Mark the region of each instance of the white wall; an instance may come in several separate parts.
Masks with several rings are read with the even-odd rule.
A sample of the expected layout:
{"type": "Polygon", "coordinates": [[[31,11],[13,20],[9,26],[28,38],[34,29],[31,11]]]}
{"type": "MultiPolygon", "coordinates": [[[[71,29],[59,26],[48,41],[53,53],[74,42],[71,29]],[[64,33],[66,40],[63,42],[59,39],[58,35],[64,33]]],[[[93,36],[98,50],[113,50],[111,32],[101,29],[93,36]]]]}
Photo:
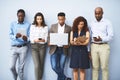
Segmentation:
{"type": "MultiPolygon", "coordinates": [[[[1,0],[0,3],[0,45],[0,80],[12,80],[12,76],[9,69],[10,62],[11,56],[10,46],[10,42],[8,32],[9,34],[9,26],[12,21],[17,20],[16,13],[18,9],[23,8],[26,12],[26,20],[32,23],[33,19],[35,13],[40,11],[41,12],[44,14],[46,22],[50,28],[50,25],[57,22],[57,13],[61,11],[65,12],[66,14],[66,19],[67,17],[66,23],[69,23],[67,24],[72,25],[72,23],[75,17],[80,16],[84,16],[88,21],[89,24],[94,18],[94,8],[98,6],[102,6],[104,10],[104,16],[109,19],[110,19],[113,24],[114,34],[114,39],[111,43],[111,52],[110,57],[109,68],[110,76],[109,74],[110,79],[108,80],[120,80],[120,75],[119,77],[120,71],[120,65],[119,61],[120,53],[119,47],[120,49],[120,34],[119,28],[120,30],[120,22],[119,18],[120,10],[120,0],[1,0]]],[[[26,65],[25,68],[25,80],[35,80],[34,75],[34,68],[33,61],[31,55],[31,53],[28,54],[26,65]]],[[[42,80],[56,80],[57,76],[52,70],[51,68],[50,61],[50,56],[47,51],[45,64],[44,79],[42,80]]],[[[72,77],[71,69],[69,67],[69,58],[68,60],[65,69],[65,74],[70,77],[72,77]]],[[[90,68],[87,72],[87,80],[91,80],[91,71],[90,68]]],[[[100,77],[101,79],[101,76],[100,77]]]]}

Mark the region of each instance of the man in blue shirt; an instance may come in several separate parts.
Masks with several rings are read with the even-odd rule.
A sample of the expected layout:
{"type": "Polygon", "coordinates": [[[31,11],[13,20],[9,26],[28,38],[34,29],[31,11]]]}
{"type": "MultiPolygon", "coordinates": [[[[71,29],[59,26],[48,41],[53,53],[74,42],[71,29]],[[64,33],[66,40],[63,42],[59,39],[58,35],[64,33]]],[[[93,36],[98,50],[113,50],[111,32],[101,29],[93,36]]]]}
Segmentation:
{"type": "Polygon", "coordinates": [[[19,75],[20,80],[23,80],[23,75],[25,60],[28,48],[27,44],[29,43],[29,32],[30,24],[24,21],[25,15],[25,11],[23,9],[19,9],[17,13],[18,21],[12,22],[10,26],[10,31],[9,35],[11,40],[11,44],[12,56],[11,71],[13,75],[14,80],[17,80],[17,76],[19,75]],[[18,66],[18,74],[16,70],[16,65],[17,59],[19,60],[18,63],[19,61],[18,66]]]}

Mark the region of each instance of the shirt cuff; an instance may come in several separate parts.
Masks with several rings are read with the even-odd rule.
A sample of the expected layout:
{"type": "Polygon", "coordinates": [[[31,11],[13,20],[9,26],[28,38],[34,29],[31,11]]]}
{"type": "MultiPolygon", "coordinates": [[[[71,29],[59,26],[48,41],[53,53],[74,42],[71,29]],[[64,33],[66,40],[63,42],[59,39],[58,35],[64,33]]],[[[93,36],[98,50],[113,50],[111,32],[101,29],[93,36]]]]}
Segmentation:
{"type": "Polygon", "coordinates": [[[107,37],[102,37],[102,42],[104,43],[109,41],[107,37]]]}

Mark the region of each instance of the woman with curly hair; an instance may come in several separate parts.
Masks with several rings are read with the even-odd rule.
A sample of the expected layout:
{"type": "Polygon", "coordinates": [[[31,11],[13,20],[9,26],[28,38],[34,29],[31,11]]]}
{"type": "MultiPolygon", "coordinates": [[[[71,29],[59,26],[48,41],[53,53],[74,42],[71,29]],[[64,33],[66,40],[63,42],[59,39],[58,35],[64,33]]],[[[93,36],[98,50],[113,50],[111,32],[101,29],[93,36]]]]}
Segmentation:
{"type": "Polygon", "coordinates": [[[74,69],[73,70],[73,76],[74,80],[78,80],[79,78],[78,79],[79,69],[80,71],[80,80],[85,80],[85,69],[91,68],[90,67],[89,60],[89,56],[87,46],[89,42],[90,38],[90,34],[88,28],[87,21],[84,17],[80,16],[76,18],[73,23],[72,30],[70,36],[70,42],[72,46],[71,50],[72,49],[70,64],[70,68],[74,69]]]}

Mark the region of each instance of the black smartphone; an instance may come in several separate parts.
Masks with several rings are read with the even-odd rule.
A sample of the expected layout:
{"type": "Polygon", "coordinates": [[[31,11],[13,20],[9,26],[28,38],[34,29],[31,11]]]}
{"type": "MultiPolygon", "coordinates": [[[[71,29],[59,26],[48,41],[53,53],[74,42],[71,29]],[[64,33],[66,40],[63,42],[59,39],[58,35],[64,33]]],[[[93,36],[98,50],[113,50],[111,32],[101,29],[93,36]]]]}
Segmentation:
{"type": "Polygon", "coordinates": [[[42,38],[39,38],[39,40],[42,40],[42,38]]]}
{"type": "Polygon", "coordinates": [[[97,39],[97,37],[92,37],[95,39],[97,39]]]}

